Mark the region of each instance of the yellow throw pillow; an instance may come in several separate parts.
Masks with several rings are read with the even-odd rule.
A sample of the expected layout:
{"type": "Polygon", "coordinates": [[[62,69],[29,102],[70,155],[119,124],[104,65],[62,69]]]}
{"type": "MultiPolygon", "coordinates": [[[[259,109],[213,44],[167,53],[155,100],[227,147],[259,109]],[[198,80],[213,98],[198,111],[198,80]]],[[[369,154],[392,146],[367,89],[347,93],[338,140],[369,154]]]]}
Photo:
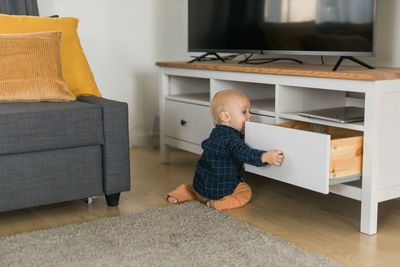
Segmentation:
{"type": "Polygon", "coordinates": [[[54,18],[31,16],[6,15],[0,14],[0,33],[27,33],[34,32],[57,31],[62,31],[61,56],[64,77],[69,89],[75,96],[90,95],[101,96],[88,63],[81,46],[77,31],[79,20],[75,18],[67,17],[54,18]]]}
{"type": "Polygon", "coordinates": [[[63,77],[61,60],[60,55],[60,49],[62,33],[59,31],[49,31],[51,32],[15,34],[0,34],[0,102],[39,102],[43,101],[58,102],[67,102],[76,100],[76,96],[70,92],[63,77]]]}

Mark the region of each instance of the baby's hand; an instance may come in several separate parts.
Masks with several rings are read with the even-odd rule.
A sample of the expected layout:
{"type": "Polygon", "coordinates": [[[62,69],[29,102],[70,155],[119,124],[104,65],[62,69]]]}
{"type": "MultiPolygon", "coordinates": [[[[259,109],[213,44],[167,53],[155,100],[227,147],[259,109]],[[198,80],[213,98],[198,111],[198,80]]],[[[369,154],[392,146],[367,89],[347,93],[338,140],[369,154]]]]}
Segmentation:
{"type": "Polygon", "coordinates": [[[283,159],[283,152],[279,150],[270,150],[262,154],[262,162],[271,164],[272,165],[280,165],[283,159]]]}

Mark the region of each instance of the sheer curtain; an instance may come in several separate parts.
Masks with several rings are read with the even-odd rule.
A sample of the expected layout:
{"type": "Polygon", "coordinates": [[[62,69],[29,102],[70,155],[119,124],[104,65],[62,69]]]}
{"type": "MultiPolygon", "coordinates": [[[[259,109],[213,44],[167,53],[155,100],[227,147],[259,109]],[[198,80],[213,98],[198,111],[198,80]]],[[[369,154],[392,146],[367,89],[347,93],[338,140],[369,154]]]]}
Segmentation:
{"type": "Polygon", "coordinates": [[[359,0],[344,1],[338,0],[319,0],[317,10],[319,10],[318,15],[317,21],[320,22],[328,21],[332,18],[338,19],[343,22],[360,23],[371,23],[369,16],[366,16],[366,13],[371,12],[373,5],[373,1],[359,0]]]}
{"type": "Polygon", "coordinates": [[[38,16],[39,14],[37,2],[37,0],[0,0],[0,13],[6,14],[19,15],[34,15],[38,16]]]}
{"type": "Polygon", "coordinates": [[[318,23],[330,21],[337,21],[355,23],[371,23],[370,16],[365,15],[373,10],[374,1],[370,0],[264,0],[265,4],[264,9],[264,20],[270,22],[294,22],[314,20],[318,23]]]}

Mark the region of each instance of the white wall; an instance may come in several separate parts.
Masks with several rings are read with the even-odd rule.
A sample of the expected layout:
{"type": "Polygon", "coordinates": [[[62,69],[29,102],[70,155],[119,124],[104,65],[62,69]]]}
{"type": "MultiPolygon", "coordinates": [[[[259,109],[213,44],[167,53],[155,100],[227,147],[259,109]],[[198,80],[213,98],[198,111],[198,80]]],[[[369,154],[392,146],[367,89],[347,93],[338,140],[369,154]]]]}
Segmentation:
{"type": "Polygon", "coordinates": [[[64,17],[75,17],[80,19],[78,31],[82,45],[98,86],[104,97],[116,100],[127,102],[129,106],[131,145],[150,145],[154,119],[158,114],[158,70],[155,65],[155,61],[183,59],[188,58],[186,37],[187,5],[186,0],[47,0],[38,0],[40,15],[45,16],[57,14],[64,17]]]}
{"type": "MultiPolygon", "coordinates": [[[[38,0],[40,14],[44,16],[56,14],[63,16],[72,16],[80,19],[78,30],[82,45],[100,90],[104,97],[127,102],[129,106],[131,144],[138,146],[150,145],[154,120],[158,113],[158,72],[155,61],[165,61],[186,60],[190,58],[187,52],[187,0],[38,0]]],[[[375,66],[385,66],[400,67],[400,17],[395,15],[400,13],[400,0],[377,0],[376,58],[359,58],[375,66]]],[[[319,62],[319,57],[302,57],[308,63],[319,62]]],[[[334,63],[337,58],[333,57],[327,57],[325,62],[334,63]]]]}
{"type": "Polygon", "coordinates": [[[378,66],[400,67],[400,16],[399,18],[400,10],[400,0],[377,0],[377,18],[376,41],[376,58],[369,61],[378,66]]]}

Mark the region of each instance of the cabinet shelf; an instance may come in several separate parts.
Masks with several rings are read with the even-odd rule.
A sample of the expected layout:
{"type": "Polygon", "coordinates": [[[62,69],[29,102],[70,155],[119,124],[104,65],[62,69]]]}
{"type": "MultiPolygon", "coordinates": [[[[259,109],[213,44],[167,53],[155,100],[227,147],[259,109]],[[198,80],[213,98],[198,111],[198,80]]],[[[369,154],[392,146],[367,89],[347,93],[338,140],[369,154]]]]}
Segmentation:
{"type": "Polygon", "coordinates": [[[362,177],[360,177],[360,179],[354,181],[341,184],[334,184],[330,185],[329,189],[331,193],[334,193],[340,195],[357,200],[361,201],[362,191],[362,177]]]}
{"type": "Polygon", "coordinates": [[[331,126],[348,129],[362,131],[364,131],[364,123],[363,121],[359,122],[347,123],[339,123],[326,120],[313,118],[309,118],[302,116],[301,116],[296,112],[285,112],[279,114],[278,117],[281,118],[299,121],[307,122],[325,125],[331,126]]]}
{"type": "Polygon", "coordinates": [[[256,114],[263,115],[271,116],[275,116],[275,99],[271,98],[267,99],[260,99],[250,100],[251,104],[251,109],[250,107],[251,112],[256,114]]]}
{"type": "Polygon", "coordinates": [[[209,106],[210,102],[210,97],[209,93],[195,93],[193,94],[188,94],[170,95],[166,96],[166,99],[178,101],[188,103],[197,104],[205,106],[209,106]]]}

